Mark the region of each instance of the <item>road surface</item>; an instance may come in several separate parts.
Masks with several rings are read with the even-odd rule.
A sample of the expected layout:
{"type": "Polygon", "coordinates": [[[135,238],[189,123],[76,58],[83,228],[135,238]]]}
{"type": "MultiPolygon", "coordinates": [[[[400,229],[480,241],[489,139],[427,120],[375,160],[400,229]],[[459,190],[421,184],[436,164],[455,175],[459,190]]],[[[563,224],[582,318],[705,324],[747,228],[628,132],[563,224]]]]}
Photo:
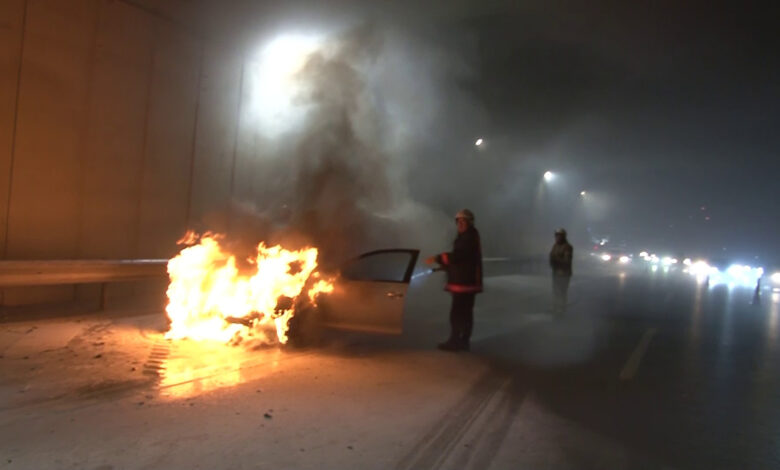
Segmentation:
{"type": "Polygon", "coordinates": [[[112,312],[0,324],[0,469],[87,469],[220,468],[241,469],[332,468],[337,469],[680,468],[725,469],[780,468],[779,299],[768,290],[756,304],[751,290],[708,288],[683,275],[579,269],[571,287],[567,314],[550,314],[550,282],[546,276],[522,274],[509,264],[486,278],[487,291],[477,300],[475,329],[471,353],[445,353],[434,348],[446,336],[448,300],[438,274],[417,278],[409,292],[404,336],[393,338],[329,332],[319,347],[243,349],[164,341],[165,320],[160,311],[112,312]]]}

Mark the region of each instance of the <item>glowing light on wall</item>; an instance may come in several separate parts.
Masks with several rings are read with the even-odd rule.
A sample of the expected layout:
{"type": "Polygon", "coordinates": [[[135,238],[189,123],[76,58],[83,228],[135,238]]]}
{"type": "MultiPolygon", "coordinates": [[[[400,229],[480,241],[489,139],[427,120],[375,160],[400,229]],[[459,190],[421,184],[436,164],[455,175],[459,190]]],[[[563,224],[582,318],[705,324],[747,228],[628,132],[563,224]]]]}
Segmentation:
{"type": "Polygon", "coordinates": [[[246,112],[251,124],[257,124],[260,131],[267,137],[276,137],[285,132],[300,125],[306,114],[307,106],[300,99],[306,83],[300,73],[311,56],[323,46],[323,40],[320,36],[300,34],[285,34],[277,37],[264,45],[256,58],[247,62],[244,80],[247,81],[249,101],[246,112]]]}

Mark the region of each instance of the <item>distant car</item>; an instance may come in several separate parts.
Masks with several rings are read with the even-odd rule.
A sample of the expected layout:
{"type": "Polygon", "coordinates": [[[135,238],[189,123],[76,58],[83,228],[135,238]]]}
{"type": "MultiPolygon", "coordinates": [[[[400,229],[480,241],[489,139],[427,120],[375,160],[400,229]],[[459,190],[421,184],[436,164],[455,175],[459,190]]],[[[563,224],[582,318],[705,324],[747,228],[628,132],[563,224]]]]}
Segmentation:
{"type": "Polygon", "coordinates": [[[419,254],[419,249],[387,249],[365,253],[345,263],[339,271],[333,292],[317,297],[317,308],[300,312],[291,320],[290,331],[291,337],[299,339],[308,335],[312,328],[323,327],[335,329],[373,333],[402,334],[405,298],[419,254]]]}
{"type": "Polygon", "coordinates": [[[774,292],[780,293],[780,267],[775,266],[767,271],[765,275],[766,281],[766,285],[770,286],[771,290],[774,292]]]}

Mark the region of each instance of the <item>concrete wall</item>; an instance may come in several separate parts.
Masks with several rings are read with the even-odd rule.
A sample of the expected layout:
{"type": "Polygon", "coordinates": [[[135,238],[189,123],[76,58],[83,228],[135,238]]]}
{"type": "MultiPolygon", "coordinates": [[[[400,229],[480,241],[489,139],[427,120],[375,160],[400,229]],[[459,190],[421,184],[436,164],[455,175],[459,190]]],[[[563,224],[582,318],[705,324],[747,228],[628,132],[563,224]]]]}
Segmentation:
{"type": "MultiPolygon", "coordinates": [[[[253,165],[244,163],[236,177],[235,165],[242,59],[238,52],[195,36],[193,31],[122,0],[4,0],[0,2],[0,258],[5,259],[140,258],[170,257],[178,251],[175,241],[189,228],[223,230],[229,225],[229,207],[237,182],[251,181],[253,165]]],[[[73,286],[4,290],[4,305],[73,298],[73,286]]]]}

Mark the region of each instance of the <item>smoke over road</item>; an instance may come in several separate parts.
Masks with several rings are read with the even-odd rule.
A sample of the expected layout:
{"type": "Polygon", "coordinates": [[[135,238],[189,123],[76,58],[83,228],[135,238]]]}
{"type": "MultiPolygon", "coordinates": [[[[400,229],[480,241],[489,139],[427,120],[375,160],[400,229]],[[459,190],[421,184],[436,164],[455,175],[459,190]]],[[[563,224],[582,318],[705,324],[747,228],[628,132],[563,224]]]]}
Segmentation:
{"type": "MultiPolygon", "coordinates": [[[[312,243],[321,248],[325,262],[338,260],[364,250],[401,246],[432,250],[446,247],[452,230],[451,215],[414,201],[410,186],[413,159],[426,157],[425,152],[436,152],[445,146],[431,144],[430,133],[434,131],[439,119],[442,86],[433,82],[442,74],[432,69],[441,67],[440,63],[421,63],[420,58],[410,55],[411,45],[397,32],[373,23],[366,23],[316,38],[284,37],[270,47],[287,47],[281,51],[262,50],[248,68],[248,105],[242,117],[242,139],[261,143],[262,174],[254,184],[262,189],[260,199],[234,201],[239,221],[231,226],[231,236],[251,244],[260,238],[275,241],[312,243]],[[269,56],[287,56],[288,63],[277,66],[266,62],[269,56]],[[274,83],[262,74],[289,73],[274,83]],[[270,95],[268,88],[275,85],[280,88],[270,95]],[[295,54],[302,55],[297,61],[289,57],[295,54]]],[[[430,182],[431,186],[444,183],[440,180],[430,182]]]]}

